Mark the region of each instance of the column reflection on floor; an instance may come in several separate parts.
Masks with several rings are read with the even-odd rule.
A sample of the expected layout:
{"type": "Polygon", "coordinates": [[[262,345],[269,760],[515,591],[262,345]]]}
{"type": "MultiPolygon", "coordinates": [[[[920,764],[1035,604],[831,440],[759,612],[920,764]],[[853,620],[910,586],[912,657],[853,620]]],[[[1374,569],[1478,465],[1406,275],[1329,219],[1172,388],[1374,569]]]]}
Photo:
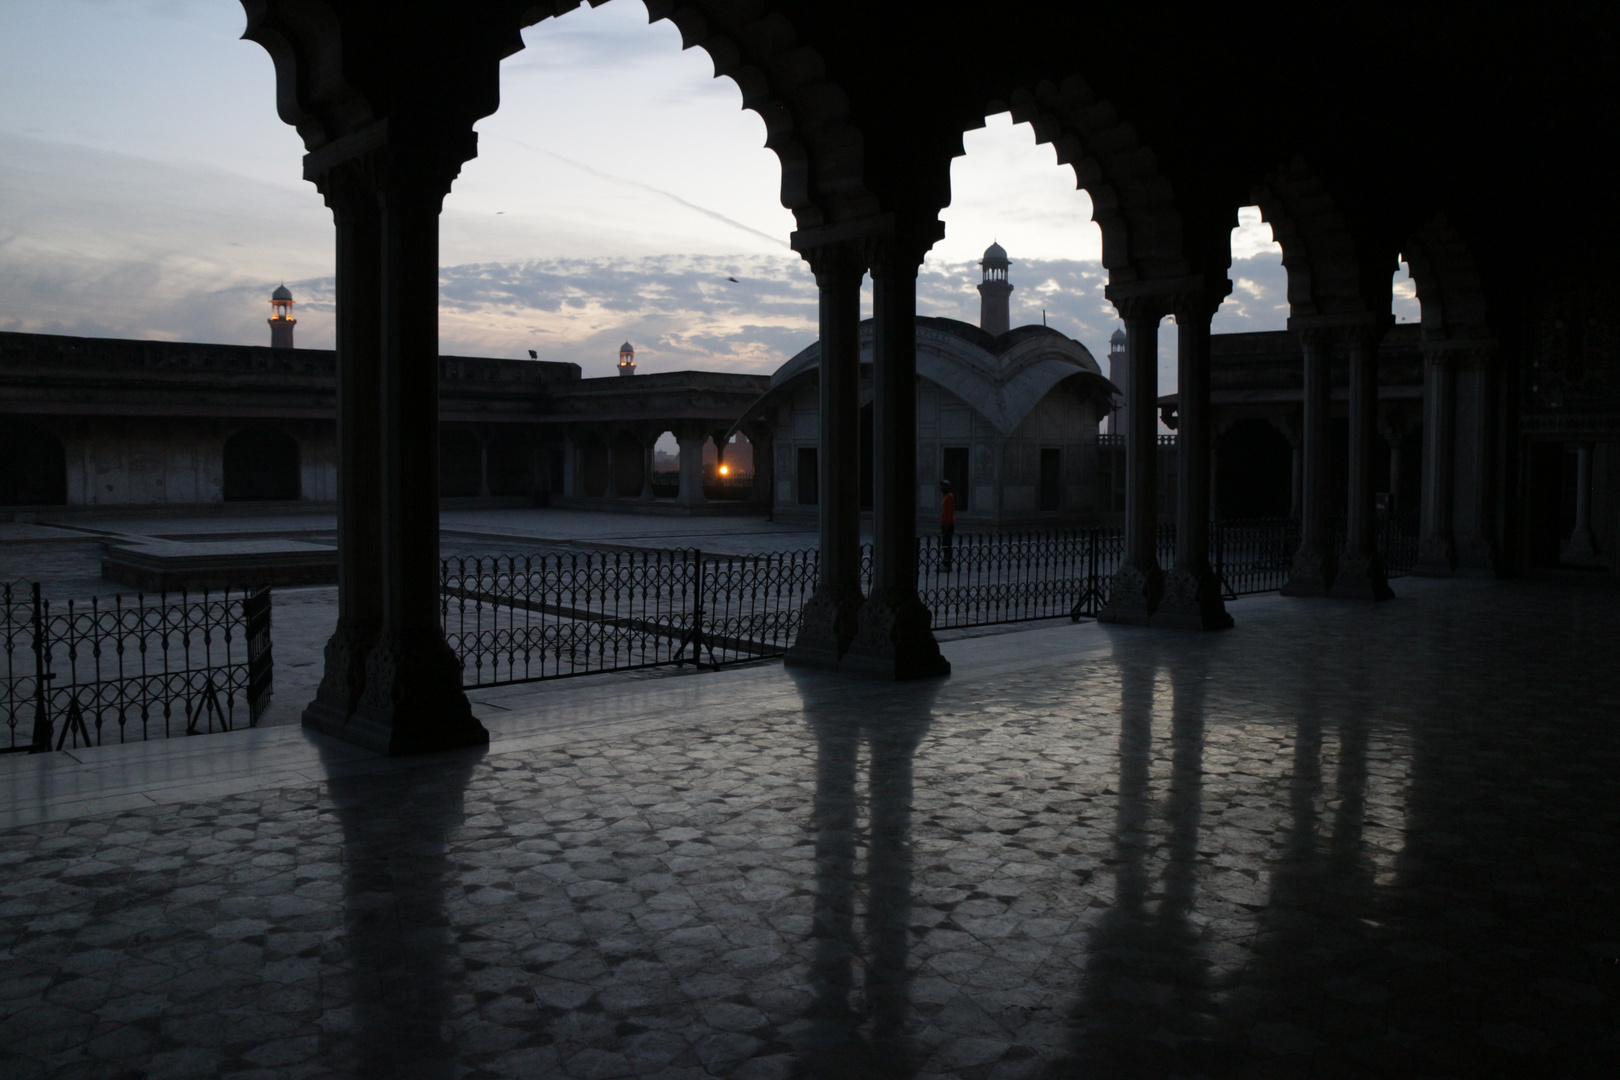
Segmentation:
{"type": "Polygon", "coordinates": [[[446,902],[446,888],[460,889],[460,870],[449,856],[450,837],[462,825],[465,791],[484,751],[477,748],[448,755],[433,768],[374,776],[346,774],[330,768],[329,794],[343,830],[342,873],[343,938],[320,948],[323,969],[346,969],[348,987],[340,975],[324,992],[320,1060],[351,1076],[445,1078],[456,1076],[463,1049],[453,1033],[448,966],[461,964],[446,902]]]}
{"type": "Polygon", "coordinates": [[[914,699],[867,714],[839,702],[836,684],[801,676],[797,678],[808,725],[816,743],[816,785],[812,823],[816,860],[809,983],[814,1002],[800,1059],[813,1077],[906,1076],[916,1067],[906,1024],[910,1010],[909,931],[913,874],[912,853],[913,768],[916,749],[928,730],[938,683],[919,684],[914,699]],[[862,830],[860,760],[863,743],[867,754],[866,828],[862,830]]]}
{"type": "Polygon", "coordinates": [[[1203,809],[1206,654],[1202,649],[1165,654],[1162,643],[1135,631],[1120,631],[1114,641],[1120,675],[1120,727],[1111,866],[1114,886],[1111,904],[1088,934],[1085,970],[1070,1017],[1069,1049],[1053,1075],[1132,1077],[1203,1073],[1233,1058],[1233,1050],[1219,1039],[1202,944],[1202,920],[1195,924],[1199,897],[1198,862],[1203,809]],[[1162,677],[1170,683],[1168,788],[1156,800],[1152,775],[1155,758],[1153,727],[1162,677]],[[1154,820],[1161,806],[1165,821],[1154,820]]]}

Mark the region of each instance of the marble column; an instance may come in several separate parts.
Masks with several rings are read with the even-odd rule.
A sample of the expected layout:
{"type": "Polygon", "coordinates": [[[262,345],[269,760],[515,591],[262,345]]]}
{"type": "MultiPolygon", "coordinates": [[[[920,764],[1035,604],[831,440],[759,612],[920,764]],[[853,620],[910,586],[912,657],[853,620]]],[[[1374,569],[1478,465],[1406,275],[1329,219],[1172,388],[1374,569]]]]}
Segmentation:
{"type": "Polygon", "coordinates": [[[675,432],[679,451],[679,475],[677,504],[691,509],[707,506],[703,488],[703,450],[708,440],[708,432],[701,424],[684,424],[678,426],[675,432]]]}
{"type": "Polygon", "coordinates": [[[563,488],[561,494],[567,497],[577,497],[580,492],[580,470],[582,466],[579,439],[575,433],[567,433],[563,439],[563,488]]]}
{"type": "Polygon", "coordinates": [[[643,431],[637,433],[642,441],[642,502],[651,502],[653,498],[653,451],[658,445],[658,437],[664,432],[658,431],[643,431]]]}
{"type": "Polygon", "coordinates": [[[1455,571],[1457,564],[1453,537],[1454,399],[1454,369],[1450,352],[1432,348],[1426,351],[1424,369],[1422,488],[1420,495],[1420,536],[1418,554],[1412,573],[1429,576],[1448,576],[1455,571]]]}
{"type": "Polygon", "coordinates": [[[1331,331],[1313,328],[1300,331],[1303,354],[1303,467],[1300,520],[1301,542],[1294,556],[1289,578],[1279,592],[1292,596],[1325,596],[1334,576],[1337,562],[1328,501],[1328,475],[1331,461],[1330,442],[1331,363],[1334,341],[1331,331]]]}
{"type": "Polygon", "coordinates": [[[1179,415],[1177,447],[1178,465],[1176,547],[1174,565],[1165,577],[1163,595],[1150,620],[1150,625],[1199,630],[1232,628],[1234,620],[1225,609],[1217,579],[1209,561],[1213,444],[1210,397],[1210,322],[1219,303],[1202,297],[1182,300],[1176,304],[1179,415]]]}
{"type": "Polygon", "coordinates": [[[1289,516],[1298,521],[1301,512],[1302,500],[1303,458],[1302,447],[1296,443],[1291,445],[1291,476],[1289,516]]]}
{"type": "Polygon", "coordinates": [[[871,269],[873,284],[873,573],[870,593],[859,612],[856,635],[841,666],[864,674],[899,680],[945,675],[951,671],[931,630],[931,614],[918,597],[917,581],[916,278],[923,252],[895,242],[881,245],[874,254],[871,269]]]}
{"type": "Polygon", "coordinates": [[[1096,617],[1102,622],[1146,625],[1162,596],[1164,575],[1155,555],[1158,520],[1157,471],[1157,373],[1158,329],[1168,304],[1162,297],[1140,297],[1114,301],[1125,327],[1128,369],[1124,418],[1125,468],[1126,474],[1125,551],[1111,585],[1108,602],[1096,617]]]}
{"type": "Polygon", "coordinates": [[[859,358],[860,286],[866,265],[859,241],[838,241],[816,246],[806,254],[819,288],[819,370],[820,439],[818,456],[819,486],[819,564],[817,588],[803,609],[800,632],[784,661],[789,666],[836,667],[855,636],[862,597],[860,578],[859,487],[859,358]]]}
{"type": "Polygon", "coordinates": [[[1591,556],[1597,551],[1591,525],[1591,507],[1593,447],[1591,443],[1577,444],[1576,453],[1577,459],[1575,523],[1569,542],[1569,554],[1579,556],[1591,556]]]}
{"type": "Polygon", "coordinates": [[[366,171],[352,162],[319,177],[317,183],[333,213],[336,239],[337,495],[338,616],[336,629],[324,648],[324,673],[315,697],[303,713],[303,724],[319,730],[340,731],[354,714],[365,686],[365,664],[382,626],[382,581],[378,556],[381,550],[380,523],[380,310],[381,241],[376,192],[366,171]]]}
{"type": "Polygon", "coordinates": [[[1330,590],[1331,596],[1382,601],[1395,596],[1388,583],[1383,558],[1377,550],[1376,494],[1372,478],[1374,461],[1380,439],[1377,428],[1377,353],[1383,327],[1356,328],[1347,335],[1349,359],[1349,466],[1346,540],[1330,590]]]}
{"type": "Polygon", "coordinates": [[[750,423],[744,433],[749,440],[752,457],[753,479],[750,492],[750,503],[757,508],[764,509],[768,514],[774,506],[775,465],[774,444],[774,433],[766,422],[750,423]]]}
{"type": "Polygon", "coordinates": [[[440,621],[439,586],[438,217],[444,195],[467,152],[445,161],[414,146],[411,153],[376,151],[380,238],[380,509],[382,604],[382,629],[367,661],[365,689],[353,718],[336,735],[396,756],[487,743],[489,734],[473,716],[461,685],[462,665],[445,640],[440,621]]]}
{"type": "Polygon", "coordinates": [[[1494,442],[1496,427],[1496,377],[1494,348],[1487,344],[1459,351],[1456,375],[1456,435],[1453,489],[1453,524],[1459,574],[1494,578],[1499,558],[1495,524],[1496,456],[1494,442]]]}

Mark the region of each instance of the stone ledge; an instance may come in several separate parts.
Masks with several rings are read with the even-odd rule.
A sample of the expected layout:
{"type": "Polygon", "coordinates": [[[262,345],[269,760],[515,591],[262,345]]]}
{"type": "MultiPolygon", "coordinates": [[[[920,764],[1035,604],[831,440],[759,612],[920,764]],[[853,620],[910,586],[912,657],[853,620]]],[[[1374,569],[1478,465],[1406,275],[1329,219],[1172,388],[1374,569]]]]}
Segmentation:
{"type": "Polygon", "coordinates": [[[334,584],[337,579],[337,552],[334,547],[291,540],[261,539],[198,543],[152,540],[137,544],[110,546],[102,560],[102,575],[107,580],[153,592],[208,588],[334,584]]]}

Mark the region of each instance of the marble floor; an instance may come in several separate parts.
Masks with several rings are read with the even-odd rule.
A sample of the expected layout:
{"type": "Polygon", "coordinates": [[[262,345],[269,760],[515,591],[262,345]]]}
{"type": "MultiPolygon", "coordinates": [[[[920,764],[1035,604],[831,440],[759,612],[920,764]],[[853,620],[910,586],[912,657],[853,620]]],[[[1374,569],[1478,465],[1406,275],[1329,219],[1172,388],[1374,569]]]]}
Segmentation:
{"type": "Polygon", "coordinates": [[[1010,1077],[1613,1077],[1620,1069],[1620,589],[1404,579],[1387,605],[1258,597],[1232,604],[1238,628],[1214,636],[1069,623],[947,643],[954,675],[931,684],[887,685],[759,666],[685,678],[541,686],[489,710],[490,750],[390,763],[284,728],[0,761],[0,1076],[49,1077],[1010,1077]]]}

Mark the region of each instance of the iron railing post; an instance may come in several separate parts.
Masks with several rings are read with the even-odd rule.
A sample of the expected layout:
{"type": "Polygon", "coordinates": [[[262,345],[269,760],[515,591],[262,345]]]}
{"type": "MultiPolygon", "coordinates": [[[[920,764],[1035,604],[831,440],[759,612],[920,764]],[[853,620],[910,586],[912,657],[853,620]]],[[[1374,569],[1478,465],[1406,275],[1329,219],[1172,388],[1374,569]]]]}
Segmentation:
{"type": "Polygon", "coordinates": [[[50,751],[53,735],[49,705],[50,659],[51,651],[47,637],[49,624],[44,614],[40,583],[34,582],[32,586],[32,635],[35,658],[35,712],[31,753],[50,751]]]}

